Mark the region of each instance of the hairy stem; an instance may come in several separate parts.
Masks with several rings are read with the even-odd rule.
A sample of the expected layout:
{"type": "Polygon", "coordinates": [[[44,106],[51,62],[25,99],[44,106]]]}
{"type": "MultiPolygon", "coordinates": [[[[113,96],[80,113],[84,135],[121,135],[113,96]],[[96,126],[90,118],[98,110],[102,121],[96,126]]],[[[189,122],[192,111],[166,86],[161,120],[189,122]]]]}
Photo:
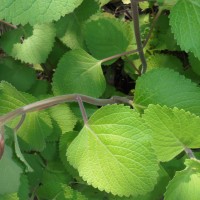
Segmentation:
{"type": "Polygon", "coordinates": [[[109,99],[102,99],[94,98],[89,96],[78,94],[67,94],[69,95],[65,95],[53,97],[35,102],[24,106],[15,110],[12,111],[2,116],[0,116],[0,126],[1,128],[4,124],[18,116],[25,114],[29,112],[37,111],[46,109],[47,108],[63,103],[68,102],[78,102],[78,98],[82,99],[80,100],[82,101],[91,104],[99,106],[103,106],[108,104],[112,104],[119,103],[128,104],[132,106],[133,102],[131,99],[133,98],[131,97],[122,97],[114,96],[109,99]]]}
{"type": "Polygon", "coordinates": [[[142,63],[142,72],[140,73],[145,73],[146,69],[147,69],[147,65],[143,50],[143,47],[140,34],[139,21],[138,3],[138,1],[136,0],[131,0],[131,6],[133,18],[133,23],[134,27],[135,37],[137,45],[138,52],[140,57],[140,59],[142,63]]]}

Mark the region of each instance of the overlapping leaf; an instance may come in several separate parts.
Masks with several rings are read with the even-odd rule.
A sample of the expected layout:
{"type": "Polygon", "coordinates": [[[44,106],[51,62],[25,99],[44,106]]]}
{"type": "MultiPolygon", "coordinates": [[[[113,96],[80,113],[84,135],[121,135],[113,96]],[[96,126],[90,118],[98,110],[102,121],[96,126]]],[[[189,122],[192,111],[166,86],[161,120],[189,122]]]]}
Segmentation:
{"type": "Polygon", "coordinates": [[[133,33],[131,28],[130,28],[129,24],[124,23],[114,18],[110,17],[97,17],[99,16],[95,17],[86,24],[84,29],[84,33],[87,46],[89,50],[95,58],[100,59],[106,58],[110,56],[125,52],[132,40],[133,36],[133,34],[130,35],[130,32],[133,33]]]}
{"type": "Polygon", "coordinates": [[[92,186],[102,191],[110,192],[115,195],[124,196],[144,194],[152,190],[156,182],[157,173],[158,167],[156,158],[150,144],[149,130],[137,113],[127,107],[116,105],[106,106],[97,111],[90,119],[78,135],[72,142],[67,151],[68,161],[78,170],[80,175],[92,186]]]}
{"type": "Polygon", "coordinates": [[[91,56],[86,52],[84,50],[78,49],[66,53],[61,59],[55,72],[53,79],[53,91],[55,95],[67,94],[74,93],[79,93],[92,96],[94,97],[98,97],[102,95],[105,89],[106,85],[105,79],[101,68],[101,61],[97,60],[91,56]]]}
{"type": "MultiPolygon", "coordinates": [[[[43,111],[39,112],[34,112],[27,115],[25,121],[17,132],[20,138],[29,145],[28,149],[41,150],[45,147],[45,138],[49,135],[51,134],[52,128],[51,120],[47,113],[43,111]]],[[[1,82],[0,87],[0,115],[5,114],[15,109],[28,104],[37,100],[37,99],[32,96],[28,94],[17,91],[14,87],[9,84],[5,82],[1,82]]],[[[15,127],[18,122],[19,118],[18,121],[15,120],[8,126],[15,127]]]]}
{"type": "Polygon", "coordinates": [[[0,41],[0,45],[4,50],[8,54],[15,58],[27,63],[35,64],[44,63],[46,60],[53,46],[54,40],[56,33],[53,24],[44,24],[40,25],[35,25],[33,28],[33,32],[31,36],[31,33],[32,29],[30,26],[26,26],[25,29],[14,30],[7,33],[2,37],[0,41]],[[25,39],[23,40],[24,35],[25,39]],[[26,35],[23,34],[26,33],[26,35]]]}
{"type": "Polygon", "coordinates": [[[175,176],[170,182],[167,188],[167,190],[165,194],[165,200],[175,200],[179,199],[184,200],[190,200],[188,199],[194,200],[198,200],[200,195],[199,184],[200,186],[200,163],[198,160],[192,159],[190,160],[186,160],[185,164],[187,166],[185,170],[177,172],[175,176]]]}
{"type": "Polygon", "coordinates": [[[65,44],[72,49],[83,48],[85,48],[83,33],[83,27],[84,23],[90,16],[98,11],[99,7],[97,2],[95,1],[83,1],[83,2],[74,12],[67,15],[63,18],[62,18],[56,23],[57,35],[64,44],[65,44]]]}
{"type": "Polygon", "coordinates": [[[158,105],[150,105],[145,111],[143,117],[145,121],[148,125],[152,131],[151,134],[153,139],[152,143],[156,153],[160,161],[168,161],[175,157],[182,151],[186,148],[200,148],[200,137],[199,133],[200,125],[200,117],[197,116],[183,110],[180,110],[176,108],[171,109],[165,106],[162,107],[158,105]]]}
{"type": "Polygon", "coordinates": [[[169,107],[173,107],[182,108],[185,110],[200,116],[200,106],[199,102],[200,96],[200,90],[195,83],[193,83],[188,79],[183,76],[178,74],[178,73],[168,69],[161,68],[159,69],[155,69],[145,74],[137,80],[136,84],[135,93],[135,105],[138,109],[147,107],[150,104],[156,104],[165,105],[169,107]]]}
{"type": "Polygon", "coordinates": [[[193,52],[195,56],[199,58],[200,60],[200,39],[199,35],[200,29],[200,1],[198,0],[179,0],[176,4],[172,9],[170,15],[170,23],[172,28],[172,32],[173,32],[178,43],[182,49],[183,50],[193,52]]]}
{"type": "Polygon", "coordinates": [[[62,16],[71,12],[82,3],[83,0],[45,0],[47,1],[39,0],[12,0],[8,1],[3,1],[1,2],[0,13],[0,18],[5,20],[14,24],[20,24],[24,25],[28,23],[32,25],[44,23],[51,22],[54,20],[57,20],[62,16]]]}

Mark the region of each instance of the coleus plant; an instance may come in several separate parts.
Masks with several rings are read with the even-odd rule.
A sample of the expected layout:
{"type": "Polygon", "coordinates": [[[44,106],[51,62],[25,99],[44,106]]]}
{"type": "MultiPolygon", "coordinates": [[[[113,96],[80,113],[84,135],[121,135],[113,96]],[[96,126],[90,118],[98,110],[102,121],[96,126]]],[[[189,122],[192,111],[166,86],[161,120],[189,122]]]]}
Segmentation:
{"type": "Polygon", "coordinates": [[[50,1],[35,0],[27,1],[12,0],[1,2],[0,11],[2,30],[0,41],[1,52],[0,69],[0,157],[0,199],[7,200],[18,200],[37,199],[41,200],[58,199],[71,199],[146,200],[165,199],[198,200],[200,195],[199,187],[200,183],[200,89],[198,85],[200,81],[200,0],[191,0],[123,1],[124,5],[132,3],[127,8],[129,19],[125,19],[123,14],[117,18],[106,12],[105,6],[110,0],[91,1],[87,0],[58,0],[50,1]],[[120,57],[123,62],[124,71],[137,83],[133,91],[130,97],[110,85],[105,73],[110,67],[115,65],[120,57]],[[138,12],[138,3],[140,10],[140,16],[138,12]]]}

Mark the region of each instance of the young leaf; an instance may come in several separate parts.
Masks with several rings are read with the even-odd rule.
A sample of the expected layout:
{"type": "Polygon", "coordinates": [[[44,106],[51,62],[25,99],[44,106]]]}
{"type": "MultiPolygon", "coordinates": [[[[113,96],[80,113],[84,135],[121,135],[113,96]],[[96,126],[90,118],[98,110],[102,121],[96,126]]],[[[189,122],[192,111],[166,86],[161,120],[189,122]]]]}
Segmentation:
{"type": "Polygon", "coordinates": [[[185,164],[187,165],[186,169],[182,171],[178,171],[175,176],[170,182],[167,188],[167,190],[165,194],[165,200],[175,200],[179,199],[184,200],[190,200],[188,199],[194,200],[198,200],[200,195],[199,184],[200,186],[200,163],[198,160],[192,159],[190,160],[186,160],[185,164]]]}
{"type": "Polygon", "coordinates": [[[145,121],[148,125],[152,131],[151,134],[153,139],[152,143],[159,160],[163,162],[171,160],[173,158],[186,148],[200,148],[200,135],[197,133],[200,128],[200,117],[192,114],[183,110],[180,110],[176,108],[171,109],[165,106],[162,107],[158,105],[150,105],[145,111],[143,117],[145,121]]]}
{"type": "MultiPolygon", "coordinates": [[[[36,150],[40,150],[44,149],[45,145],[45,138],[49,135],[50,135],[52,131],[52,127],[51,120],[49,116],[46,112],[42,111],[38,112],[33,112],[27,115],[25,120],[21,127],[20,128],[17,133],[20,138],[25,142],[28,144],[28,150],[32,149],[36,150]]],[[[17,91],[14,87],[9,84],[5,82],[1,82],[0,87],[0,114],[4,114],[15,109],[37,100],[37,99],[32,96],[32,95],[24,93],[17,91]]],[[[13,120],[10,124],[9,122],[9,127],[15,127],[18,122],[19,118],[15,120],[13,120]]]]}
{"type": "Polygon", "coordinates": [[[97,15],[96,19],[91,20],[86,23],[84,30],[84,34],[87,46],[92,55],[99,60],[117,54],[125,52],[133,37],[133,34],[131,34],[131,38],[129,37],[132,30],[128,24],[121,22],[117,19],[109,17],[98,17],[97,15]]]}
{"type": "Polygon", "coordinates": [[[158,68],[160,69],[155,69],[145,74],[137,80],[136,84],[135,93],[135,107],[139,109],[144,108],[150,104],[156,104],[165,105],[172,108],[175,107],[189,111],[197,115],[200,115],[200,106],[199,102],[200,96],[200,90],[195,83],[193,83],[188,79],[183,76],[178,74],[178,73],[173,71],[166,68],[158,68]]]}
{"type": "Polygon", "coordinates": [[[15,86],[18,90],[22,91],[26,91],[31,88],[31,86],[35,83],[36,79],[36,74],[33,68],[32,68],[10,58],[1,58],[0,63],[0,81],[4,80],[10,83],[15,86]]]}
{"type": "Polygon", "coordinates": [[[189,51],[194,53],[194,55],[200,59],[200,39],[199,35],[200,29],[200,1],[198,0],[179,0],[176,4],[171,10],[170,17],[170,24],[172,28],[172,32],[173,32],[178,43],[182,49],[188,52],[189,51]]]}
{"type": "Polygon", "coordinates": [[[82,3],[83,0],[45,0],[47,1],[39,0],[11,0],[9,1],[5,1],[1,2],[0,14],[0,18],[17,25],[17,24],[21,24],[24,25],[28,23],[32,25],[45,23],[50,22],[54,21],[52,20],[57,20],[62,16],[71,12],[82,3]]]}
{"type": "Polygon", "coordinates": [[[53,91],[55,95],[67,94],[74,93],[79,93],[92,96],[95,97],[100,97],[103,93],[105,89],[106,85],[105,79],[101,68],[101,61],[97,60],[91,56],[83,50],[79,49],[75,50],[73,50],[69,52],[68,52],[62,57],[54,74],[53,81],[53,91]]]}
{"type": "Polygon", "coordinates": [[[103,107],[96,112],[94,114],[83,128],[77,137],[71,143],[67,151],[68,160],[79,172],[80,176],[90,185],[102,191],[110,192],[115,195],[126,196],[144,194],[152,190],[156,182],[158,166],[157,160],[151,147],[150,142],[149,131],[150,131],[138,114],[129,108],[121,105],[112,105],[103,107]]]}
{"type": "Polygon", "coordinates": [[[0,186],[1,184],[0,191],[0,195],[2,195],[4,194],[18,192],[18,191],[20,184],[20,179],[21,175],[23,172],[23,170],[19,164],[13,160],[13,155],[12,150],[9,146],[5,145],[5,151],[1,160],[0,161],[0,186]]]}
{"type": "Polygon", "coordinates": [[[18,43],[20,42],[20,37],[22,37],[26,31],[30,32],[31,31],[31,27],[27,26],[25,30],[21,29],[22,30],[15,30],[11,31],[3,36],[0,41],[0,44],[5,51],[10,55],[15,58],[27,63],[35,64],[44,63],[46,60],[53,46],[54,40],[56,34],[55,29],[53,24],[43,24],[41,25],[35,25],[33,28],[33,34],[25,39],[22,43],[18,43]]]}

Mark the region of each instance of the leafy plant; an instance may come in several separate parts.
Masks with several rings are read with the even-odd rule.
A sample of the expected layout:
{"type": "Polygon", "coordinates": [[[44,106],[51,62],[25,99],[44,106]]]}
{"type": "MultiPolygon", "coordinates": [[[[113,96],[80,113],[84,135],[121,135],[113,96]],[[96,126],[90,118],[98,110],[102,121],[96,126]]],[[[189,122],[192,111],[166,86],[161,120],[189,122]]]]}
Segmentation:
{"type": "Polygon", "coordinates": [[[200,35],[200,5],[199,0],[151,0],[147,1],[135,0],[127,0],[115,2],[107,0],[90,1],[84,0],[56,0],[50,1],[33,0],[27,1],[11,0],[2,2],[0,6],[0,36],[0,144],[0,200],[43,200],[56,199],[63,200],[68,199],[91,200],[157,200],[161,199],[170,200],[198,200],[200,195],[200,134],[200,91],[199,87],[200,79],[200,35]],[[121,81],[127,78],[129,85],[124,86],[121,81]]]}

